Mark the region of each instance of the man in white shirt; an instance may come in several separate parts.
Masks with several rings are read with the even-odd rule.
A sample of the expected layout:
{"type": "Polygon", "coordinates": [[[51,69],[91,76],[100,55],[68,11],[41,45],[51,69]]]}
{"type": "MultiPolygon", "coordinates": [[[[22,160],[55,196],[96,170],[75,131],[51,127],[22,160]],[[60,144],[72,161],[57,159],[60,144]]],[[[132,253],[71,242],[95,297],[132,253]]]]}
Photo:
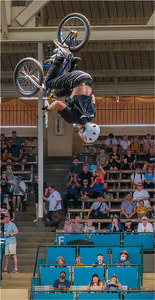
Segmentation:
{"type": "Polygon", "coordinates": [[[137,204],[137,208],[139,205],[139,201],[142,200],[144,201],[144,206],[148,208],[152,207],[151,206],[149,200],[150,196],[148,192],[146,191],[148,190],[143,189],[143,185],[140,181],[137,185],[137,189],[136,190],[133,194],[133,201],[137,204]]]}
{"type": "Polygon", "coordinates": [[[151,223],[149,223],[146,216],[142,217],[142,223],[139,223],[138,225],[138,229],[136,230],[140,233],[141,232],[153,232],[153,227],[151,223]]]}
{"type": "Polygon", "coordinates": [[[141,173],[141,169],[139,165],[136,167],[136,172],[131,175],[131,180],[132,188],[135,188],[133,189],[137,188],[137,184],[140,183],[142,183],[143,184],[145,179],[144,175],[141,173]]]}
{"type": "Polygon", "coordinates": [[[130,146],[130,141],[128,139],[127,135],[124,135],[122,141],[121,139],[120,144],[121,152],[123,153],[127,152],[126,151],[130,146]]]}
{"type": "Polygon", "coordinates": [[[47,213],[47,217],[50,221],[54,220],[52,218],[53,212],[58,211],[62,209],[61,201],[62,201],[60,193],[57,191],[55,189],[54,185],[51,185],[48,189],[48,190],[50,194],[50,196],[48,198],[44,196],[43,197],[44,200],[49,201],[49,212],[47,213]]]}
{"type": "Polygon", "coordinates": [[[105,152],[107,153],[108,152],[112,152],[112,149],[113,145],[117,145],[117,140],[111,132],[105,142],[105,152]]]}

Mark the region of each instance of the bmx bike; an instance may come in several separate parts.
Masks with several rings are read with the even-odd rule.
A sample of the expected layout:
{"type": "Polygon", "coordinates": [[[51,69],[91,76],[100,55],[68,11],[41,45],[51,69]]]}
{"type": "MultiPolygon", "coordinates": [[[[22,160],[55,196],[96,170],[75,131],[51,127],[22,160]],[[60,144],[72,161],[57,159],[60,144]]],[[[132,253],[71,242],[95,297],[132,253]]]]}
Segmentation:
{"type": "MultiPolygon", "coordinates": [[[[79,50],[88,42],[90,34],[90,24],[87,18],[81,14],[77,13],[73,13],[68,15],[63,19],[59,25],[57,35],[58,41],[63,45],[67,45],[71,53],[68,57],[64,59],[64,62],[62,68],[59,73],[59,77],[68,65],[70,72],[73,68],[72,61],[73,56],[72,52],[79,50]]],[[[42,89],[48,96],[49,101],[52,97],[55,91],[46,89],[43,84],[44,76],[43,66],[36,59],[29,57],[23,59],[16,65],[13,76],[14,83],[18,91],[21,95],[29,97],[34,95],[42,89]]],[[[57,55],[55,54],[48,59],[45,63],[52,63],[53,59],[57,55]]],[[[50,64],[48,65],[46,64],[46,67],[50,67],[50,64]]]]}

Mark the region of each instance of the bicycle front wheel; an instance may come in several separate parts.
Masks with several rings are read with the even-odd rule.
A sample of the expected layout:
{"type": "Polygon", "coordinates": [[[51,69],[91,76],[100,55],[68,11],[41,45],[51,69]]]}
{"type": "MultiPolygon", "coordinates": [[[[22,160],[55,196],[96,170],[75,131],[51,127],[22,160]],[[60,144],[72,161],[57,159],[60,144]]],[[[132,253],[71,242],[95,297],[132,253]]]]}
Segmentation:
{"type": "Polygon", "coordinates": [[[61,44],[66,44],[72,52],[79,50],[88,42],[90,34],[90,24],[87,18],[81,14],[79,13],[73,13],[68,15],[61,21],[61,22],[58,29],[58,39],[61,44]]]}
{"type": "Polygon", "coordinates": [[[28,57],[23,59],[16,65],[13,76],[14,78],[14,83],[19,93],[23,95],[24,96],[32,96],[36,94],[39,90],[39,88],[35,85],[34,81],[35,82],[37,83],[35,84],[42,85],[43,79],[44,77],[43,72],[43,68],[40,63],[36,60],[28,57]],[[32,78],[34,82],[31,82],[28,78],[25,78],[26,75],[28,75],[32,78]]]}

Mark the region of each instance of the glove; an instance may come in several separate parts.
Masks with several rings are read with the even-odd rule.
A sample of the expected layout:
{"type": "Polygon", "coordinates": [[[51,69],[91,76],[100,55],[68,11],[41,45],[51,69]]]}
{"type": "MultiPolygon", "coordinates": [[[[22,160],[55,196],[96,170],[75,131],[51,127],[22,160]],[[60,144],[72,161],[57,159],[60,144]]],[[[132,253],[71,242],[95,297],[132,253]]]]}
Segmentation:
{"type": "Polygon", "coordinates": [[[48,105],[44,106],[43,105],[42,110],[47,110],[48,112],[48,105]]]}

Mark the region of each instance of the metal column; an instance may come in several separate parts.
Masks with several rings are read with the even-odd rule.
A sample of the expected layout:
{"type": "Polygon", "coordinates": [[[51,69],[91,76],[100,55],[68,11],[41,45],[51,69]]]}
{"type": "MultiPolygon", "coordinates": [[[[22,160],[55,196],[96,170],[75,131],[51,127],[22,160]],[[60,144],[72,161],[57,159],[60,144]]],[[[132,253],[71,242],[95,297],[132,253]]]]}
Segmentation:
{"type": "MultiPolygon", "coordinates": [[[[39,91],[38,96],[38,195],[39,213],[39,219],[41,220],[43,217],[43,116],[42,112],[43,100],[43,91],[39,91]]],[[[40,42],[38,44],[38,60],[42,65],[43,63],[43,44],[44,43],[40,42]]]]}

